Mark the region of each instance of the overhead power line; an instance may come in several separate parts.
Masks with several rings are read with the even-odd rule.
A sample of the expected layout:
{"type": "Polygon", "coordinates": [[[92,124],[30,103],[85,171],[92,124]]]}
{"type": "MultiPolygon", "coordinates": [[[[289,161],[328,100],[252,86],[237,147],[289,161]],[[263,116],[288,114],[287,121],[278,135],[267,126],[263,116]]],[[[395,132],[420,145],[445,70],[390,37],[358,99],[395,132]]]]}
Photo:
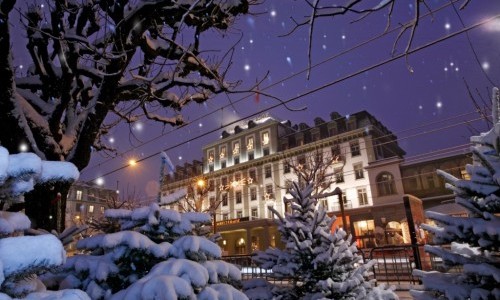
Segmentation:
{"type": "MultiPolygon", "coordinates": [[[[309,90],[303,93],[285,100],[284,100],[265,109],[257,111],[237,120],[229,122],[228,123],[217,128],[212,129],[205,133],[191,138],[187,140],[164,149],[137,160],[139,162],[149,159],[159,154],[163,151],[167,151],[198,139],[210,133],[214,133],[224,127],[236,124],[242,120],[258,116],[264,112],[292,102],[342,82],[359,75],[400,59],[406,56],[423,50],[442,42],[484,25],[497,19],[500,18],[500,14],[495,15],[495,16],[485,19],[470,26],[449,34],[440,38],[427,43],[418,47],[411,49],[406,53],[399,54],[370,66],[364,68],[338,79],[334,80],[315,88],[309,90]]],[[[94,180],[100,177],[104,177],[128,167],[129,165],[127,164],[106,173],[93,179],[94,180]]]]}
{"type": "MultiPolygon", "coordinates": [[[[261,91],[265,91],[279,84],[287,81],[333,60],[349,53],[357,49],[367,45],[406,26],[410,21],[407,23],[399,26],[383,32],[383,33],[366,40],[338,53],[331,56],[313,65],[309,68],[305,68],[281,79],[259,90],[261,91]]],[[[181,127],[176,127],[153,138],[141,143],[140,144],[120,153],[115,156],[98,163],[92,166],[87,167],[84,171],[87,171],[96,167],[100,167],[108,162],[113,160],[120,156],[153,142],[169,134],[173,133],[187,126],[183,126],[181,127]]],[[[194,124],[214,114],[222,111],[226,108],[232,107],[232,106],[253,96],[252,93],[228,104],[222,106],[210,112],[201,115],[194,119],[190,120],[189,124],[194,124]]],[[[438,8],[419,17],[420,20],[429,16],[441,10],[450,6],[459,0],[453,0],[449,3],[445,4],[438,8]]]]}

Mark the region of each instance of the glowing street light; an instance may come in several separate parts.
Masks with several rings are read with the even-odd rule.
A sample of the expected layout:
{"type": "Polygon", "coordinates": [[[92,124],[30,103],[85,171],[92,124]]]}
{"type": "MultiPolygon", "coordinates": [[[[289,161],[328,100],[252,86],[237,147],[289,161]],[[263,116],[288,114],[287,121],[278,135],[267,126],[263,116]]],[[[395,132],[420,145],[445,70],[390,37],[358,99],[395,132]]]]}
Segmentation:
{"type": "Polygon", "coordinates": [[[205,181],[203,179],[199,179],[197,182],[197,186],[200,188],[204,188],[205,184],[205,181]]]}
{"type": "Polygon", "coordinates": [[[129,162],[129,166],[133,166],[132,167],[136,165],[137,163],[137,161],[133,159],[130,159],[129,162]]]}

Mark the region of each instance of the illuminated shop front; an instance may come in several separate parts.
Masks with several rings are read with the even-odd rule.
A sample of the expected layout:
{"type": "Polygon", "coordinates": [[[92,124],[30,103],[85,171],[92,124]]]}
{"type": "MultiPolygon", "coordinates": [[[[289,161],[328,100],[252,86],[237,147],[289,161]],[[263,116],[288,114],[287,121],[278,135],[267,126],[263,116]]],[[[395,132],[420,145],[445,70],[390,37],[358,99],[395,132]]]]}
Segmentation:
{"type": "Polygon", "coordinates": [[[270,247],[282,247],[277,226],[273,219],[265,219],[251,220],[247,217],[232,219],[217,222],[217,232],[221,235],[221,239],[217,242],[223,251],[223,256],[242,255],[250,254],[258,250],[264,250],[270,247]]]}

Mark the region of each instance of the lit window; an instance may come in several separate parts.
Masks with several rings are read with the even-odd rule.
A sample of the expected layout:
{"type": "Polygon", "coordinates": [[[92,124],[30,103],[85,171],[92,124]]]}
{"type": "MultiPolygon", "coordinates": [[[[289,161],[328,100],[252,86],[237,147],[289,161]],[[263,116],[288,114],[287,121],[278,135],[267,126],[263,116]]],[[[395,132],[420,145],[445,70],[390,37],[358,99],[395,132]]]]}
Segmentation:
{"type": "Polygon", "coordinates": [[[93,213],[94,211],[94,205],[89,205],[88,210],[89,213],[93,213]]]}
{"type": "Polygon", "coordinates": [[[213,164],[214,162],[214,151],[212,150],[208,152],[208,162],[209,164],[213,164]]]}
{"type": "Polygon", "coordinates": [[[360,146],[358,141],[354,141],[350,143],[351,156],[353,157],[361,155],[360,150],[360,146]]]}
{"type": "Polygon", "coordinates": [[[239,142],[235,142],[233,145],[233,155],[239,155],[240,153],[240,144],[239,142]]]}
{"type": "Polygon", "coordinates": [[[271,165],[266,165],[265,168],[265,178],[271,178],[272,176],[272,172],[271,165]]]}
{"type": "Polygon", "coordinates": [[[269,132],[265,132],[263,133],[262,134],[262,145],[268,145],[270,140],[269,137],[269,132]]]}
{"type": "Polygon", "coordinates": [[[76,200],[82,200],[82,192],[81,190],[77,190],[76,193],[76,200]]]}
{"type": "Polygon", "coordinates": [[[257,200],[257,189],[254,187],[253,186],[250,190],[250,200],[252,201],[257,200]]]}
{"type": "Polygon", "coordinates": [[[389,195],[396,194],[396,189],[393,175],[392,174],[387,172],[382,172],[384,173],[379,174],[376,179],[377,184],[378,194],[380,196],[384,196],[389,195]]]}
{"type": "Polygon", "coordinates": [[[254,148],[254,139],[253,137],[249,137],[247,140],[247,150],[253,150],[254,148]]]}
{"type": "Polygon", "coordinates": [[[290,173],[290,165],[288,161],[284,161],[283,164],[283,173],[285,174],[290,173]]]}
{"type": "Polygon", "coordinates": [[[249,178],[251,179],[251,183],[250,181],[249,184],[252,183],[256,183],[257,179],[256,174],[256,170],[254,169],[250,169],[249,172],[249,178]]]}
{"type": "Polygon", "coordinates": [[[461,169],[460,171],[461,175],[461,178],[465,180],[470,180],[470,176],[465,169],[461,169]]]}
{"type": "Polygon", "coordinates": [[[234,181],[240,182],[241,180],[241,173],[237,172],[239,173],[235,173],[234,176],[234,181]]]}
{"type": "Polygon", "coordinates": [[[363,166],[362,163],[358,163],[358,164],[353,165],[353,167],[355,175],[355,179],[360,179],[364,178],[363,166]]]}
{"type": "Polygon", "coordinates": [[[332,157],[335,157],[333,158],[340,156],[341,152],[340,150],[340,146],[339,144],[335,144],[335,145],[331,147],[331,151],[332,157]]]}
{"type": "Polygon", "coordinates": [[[366,188],[359,188],[357,191],[358,197],[358,201],[360,206],[368,205],[368,200],[366,188]]]}
{"type": "Polygon", "coordinates": [[[342,168],[338,168],[334,170],[335,177],[336,181],[336,183],[342,183],[344,182],[344,178],[342,170],[342,168]]]}
{"type": "Polygon", "coordinates": [[[266,199],[264,200],[274,199],[273,190],[273,185],[266,185],[266,193],[265,197],[266,199]]]}
{"type": "Polygon", "coordinates": [[[100,207],[100,212],[103,213],[104,213],[105,209],[105,207],[103,206],[100,207]]]}
{"type": "Polygon", "coordinates": [[[227,146],[221,146],[220,150],[220,154],[219,155],[220,159],[225,159],[226,157],[227,152],[226,147],[227,146]]]}

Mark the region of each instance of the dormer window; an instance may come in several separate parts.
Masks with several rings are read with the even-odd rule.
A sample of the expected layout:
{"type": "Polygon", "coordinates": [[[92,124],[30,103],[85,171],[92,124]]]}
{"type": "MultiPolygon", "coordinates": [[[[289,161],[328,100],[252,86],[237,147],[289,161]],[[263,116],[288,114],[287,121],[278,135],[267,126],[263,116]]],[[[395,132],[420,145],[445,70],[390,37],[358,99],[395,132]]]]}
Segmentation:
{"type": "Polygon", "coordinates": [[[270,140],[269,137],[269,132],[264,132],[262,135],[262,145],[268,145],[270,140]]]}
{"type": "Polygon", "coordinates": [[[219,156],[221,160],[226,158],[226,152],[227,154],[226,146],[222,146],[220,149],[220,153],[219,156]]]}

